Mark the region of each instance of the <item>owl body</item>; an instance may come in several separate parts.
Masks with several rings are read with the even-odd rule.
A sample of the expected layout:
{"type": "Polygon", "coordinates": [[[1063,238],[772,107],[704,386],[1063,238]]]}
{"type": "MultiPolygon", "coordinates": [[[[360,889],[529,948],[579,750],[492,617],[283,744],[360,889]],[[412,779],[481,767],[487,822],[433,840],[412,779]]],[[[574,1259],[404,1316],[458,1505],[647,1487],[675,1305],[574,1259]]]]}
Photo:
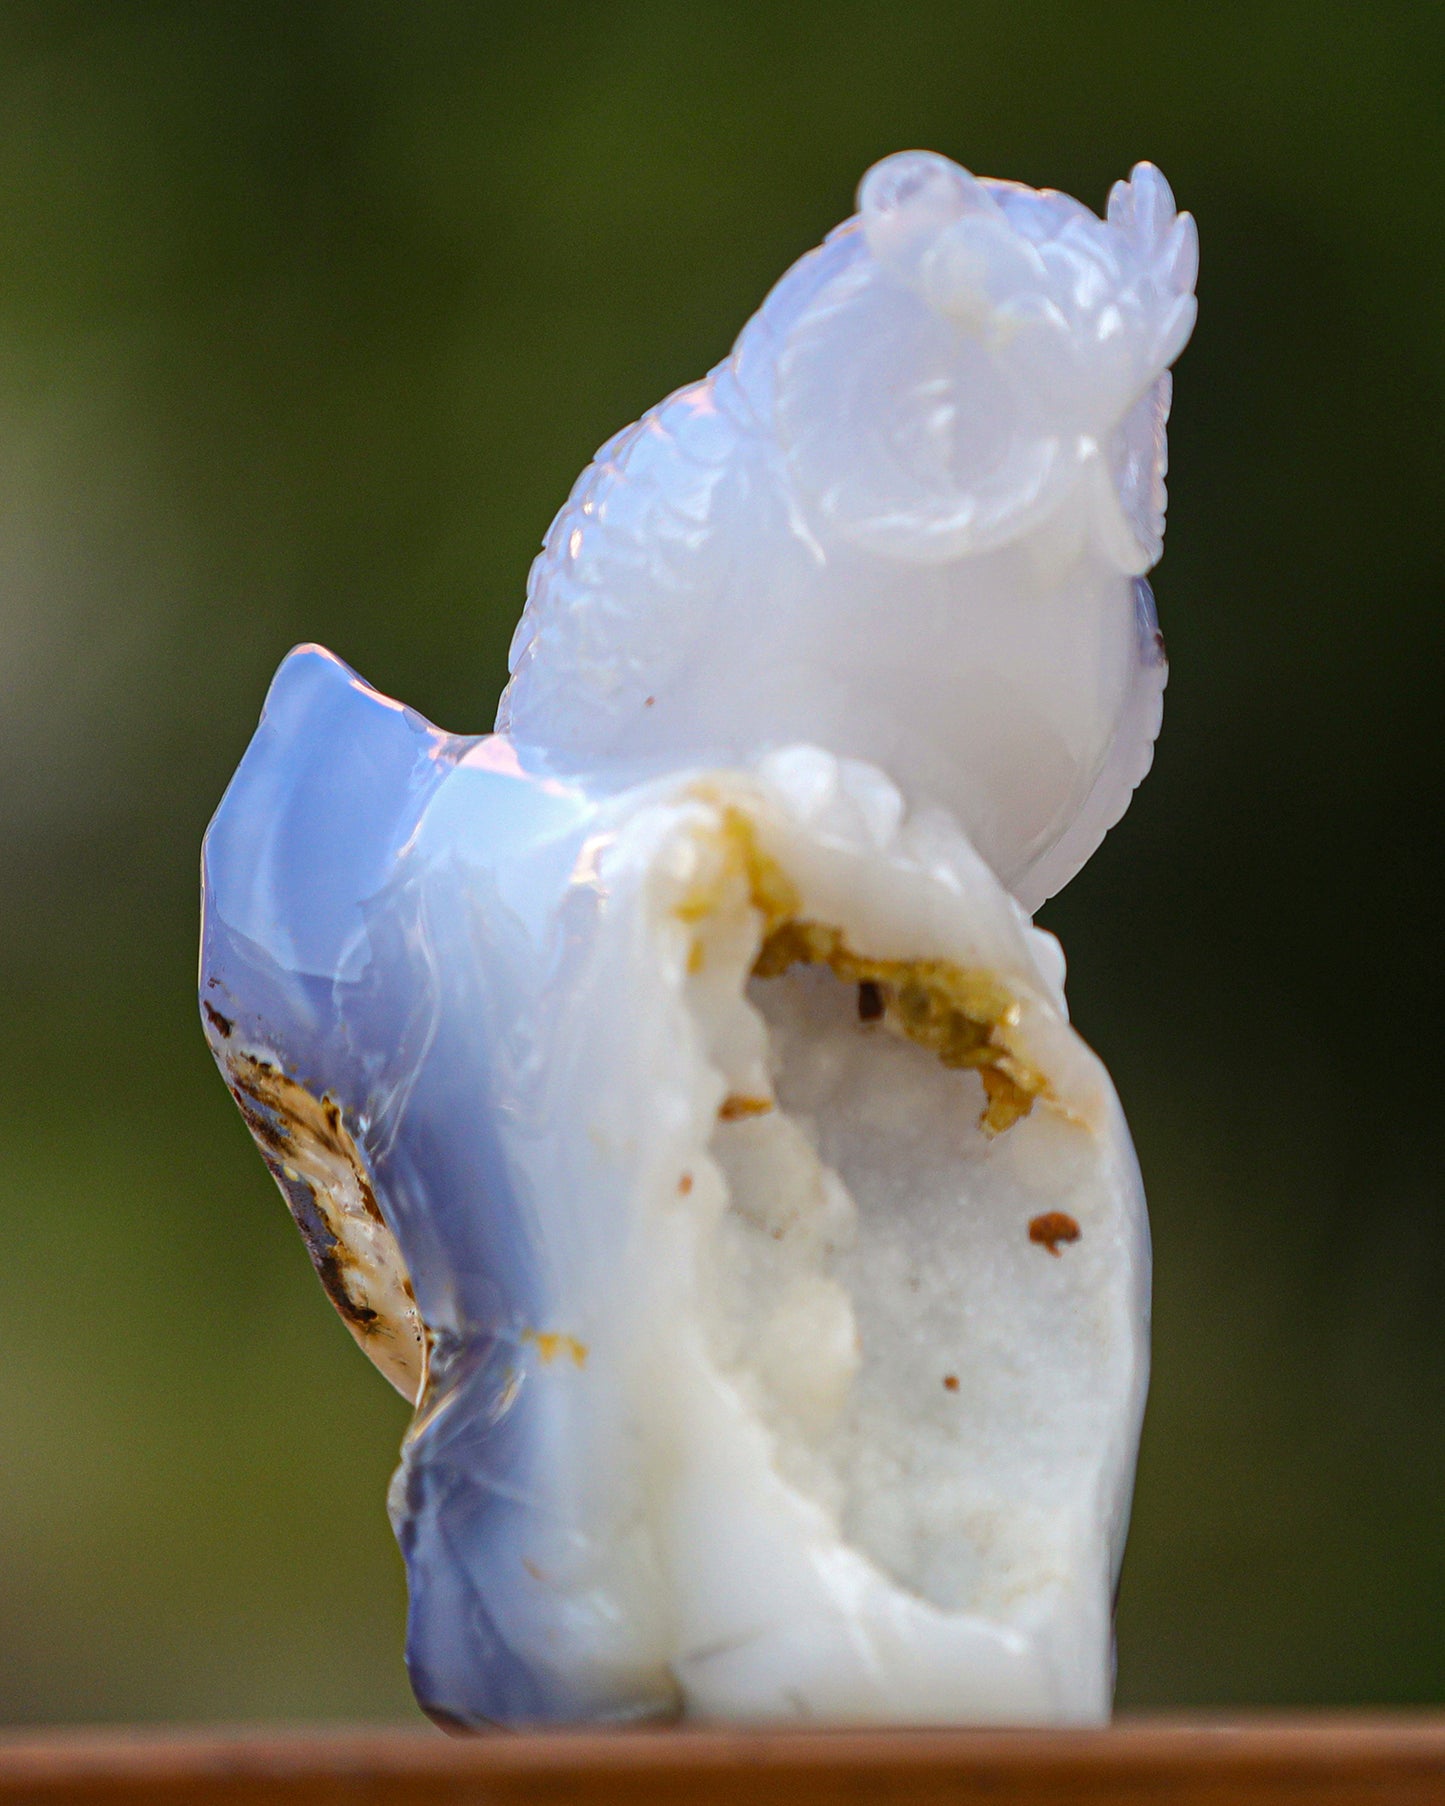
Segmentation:
{"type": "Polygon", "coordinates": [[[1152,756],[1166,671],[1144,573],[1161,546],[1169,362],[1193,323],[1194,227],[1149,165],[1116,189],[1107,222],[1065,196],[976,179],[941,158],[906,152],[869,174],[858,214],[783,277],[723,363],[602,447],[554,523],[534,568],[498,726],[574,771],[610,764],[640,774],[688,759],[735,760],[801,741],[879,765],[915,804],[947,807],[1004,882],[1030,910],[1075,871],[1123,809],[1152,756]]]}

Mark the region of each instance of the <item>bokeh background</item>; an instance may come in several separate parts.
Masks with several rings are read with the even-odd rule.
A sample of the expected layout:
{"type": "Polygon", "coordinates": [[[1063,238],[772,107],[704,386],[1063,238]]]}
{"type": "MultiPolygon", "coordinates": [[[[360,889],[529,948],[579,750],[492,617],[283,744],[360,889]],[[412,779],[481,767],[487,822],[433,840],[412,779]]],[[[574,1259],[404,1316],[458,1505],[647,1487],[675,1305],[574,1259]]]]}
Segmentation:
{"type": "Polygon", "coordinates": [[[951,3],[518,5],[387,0],[4,0],[0,25],[0,1719],[406,1715],[402,1583],[382,1500],[406,1413],[335,1320],[201,1042],[193,1003],[197,844],[287,647],[314,637],[453,730],[489,725],[530,557],[572,480],[602,438],[719,358],[773,279],[842,215],[871,160],[916,143],[1102,204],[1110,182],[1147,154],[1202,222],[1201,324],[1177,374],[1169,551],[1155,581],[1174,670],[1156,769],[1125,823],[1046,918],[1066,939],[1077,1022],[1110,1063],[1134,1126],[1151,1199],[1157,1253],[1156,1370],[1119,1616],[1121,1704],[1435,1701],[1445,1693],[1445,1127],[1441,1122],[1442,452],[1445,13],[1417,6],[951,3]]]}

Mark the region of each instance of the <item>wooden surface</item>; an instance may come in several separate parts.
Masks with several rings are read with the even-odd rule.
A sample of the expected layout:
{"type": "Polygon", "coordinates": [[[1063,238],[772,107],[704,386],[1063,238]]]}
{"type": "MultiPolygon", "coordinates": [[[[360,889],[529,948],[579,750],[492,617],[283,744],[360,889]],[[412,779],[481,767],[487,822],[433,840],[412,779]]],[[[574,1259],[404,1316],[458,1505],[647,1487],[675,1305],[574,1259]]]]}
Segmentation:
{"type": "Polygon", "coordinates": [[[1186,1802],[1191,1806],[1343,1806],[1344,1802],[1445,1803],[1445,1715],[1298,1716],[1251,1720],[1135,1719],[1098,1732],[776,1732],[667,1731],[486,1736],[454,1740],[420,1730],[98,1730],[0,1733],[0,1805],[73,1802],[96,1806],[411,1806],[877,1806],[959,1806],[1103,1806],[1107,1803],[1186,1802]]]}

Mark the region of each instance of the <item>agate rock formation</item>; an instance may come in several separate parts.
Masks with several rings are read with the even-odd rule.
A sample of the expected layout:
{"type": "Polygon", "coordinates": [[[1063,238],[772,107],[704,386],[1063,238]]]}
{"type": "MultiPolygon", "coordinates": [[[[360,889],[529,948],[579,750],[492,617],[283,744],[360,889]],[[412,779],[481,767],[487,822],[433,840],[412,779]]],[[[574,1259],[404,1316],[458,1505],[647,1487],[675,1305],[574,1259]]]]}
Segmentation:
{"type": "Polygon", "coordinates": [[[1113,1601],[1147,1373],[1148,1223],[1128,1133],[1106,1072],[1068,1025],[1060,948],[1028,918],[1090,855],[1149,766],[1166,673],[1145,572],[1160,552],[1169,366],[1193,324],[1194,227],[1148,164],[1114,190],[1105,220],[1060,194],[975,178],[940,157],[906,152],[868,173],[855,217],[783,277],[722,366],[606,445],[578,483],[535,565],[496,734],[453,737],[378,693],[317,646],[288,657],[205,843],[201,1011],[212,1050],[352,1335],[416,1406],[390,1502],[410,1581],[409,1666],[422,1705],[448,1725],[668,1718],[920,1723],[1093,1722],[1110,1711],[1113,1601]]]}

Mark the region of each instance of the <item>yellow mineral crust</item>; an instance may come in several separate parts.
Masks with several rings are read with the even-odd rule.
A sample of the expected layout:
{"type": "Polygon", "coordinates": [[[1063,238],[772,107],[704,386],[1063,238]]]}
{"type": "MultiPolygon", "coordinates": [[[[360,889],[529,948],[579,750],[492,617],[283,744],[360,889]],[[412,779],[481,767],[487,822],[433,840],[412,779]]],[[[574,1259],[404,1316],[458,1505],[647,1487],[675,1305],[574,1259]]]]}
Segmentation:
{"type": "MultiPolygon", "coordinates": [[[[945,1066],[978,1071],[988,1101],[979,1121],[989,1132],[1002,1132],[1029,1113],[1036,1098],[1051,1096],[1048,1079],[1021,1054],[1015,1040],[1021,1012],[1016,996],[996,974],[938,959],[876,959],[852,949],[840,928],[801,916],[800,893],[776,861],[759,846],[754,824],[737,806],[724,804],[713,836],[722,858],[705,880],[676,907],[680,919],[694,924],[722,905],[737,879],[745,879],[747,899],[762,918],[763,936],[752,974],[764,979],[781,975],[796,964],[825,965],[844,983],[869,987],[867,1017],[880,1017],[896,1032],[933,1052],[945,1066]]],[[[699,787],[700,800],[718,800],[699,787]]]]}
{"type": "Polygon", "coordinates": [[[758,844],[755,827],[747,815],[734,804],[722,804],[706,785],[697,785],[691,794],[699,800],[720,807],[717,825],[698,836],[720,855],[715,865],[676,907],[676,913],[683,922],[696,923],[713,914],[725,901],[729,891],[738,880],[744,880],[749,903],[763,916],[765,934],[797,914],[801,907],[800,894],[779,865],[758,844]]]}

